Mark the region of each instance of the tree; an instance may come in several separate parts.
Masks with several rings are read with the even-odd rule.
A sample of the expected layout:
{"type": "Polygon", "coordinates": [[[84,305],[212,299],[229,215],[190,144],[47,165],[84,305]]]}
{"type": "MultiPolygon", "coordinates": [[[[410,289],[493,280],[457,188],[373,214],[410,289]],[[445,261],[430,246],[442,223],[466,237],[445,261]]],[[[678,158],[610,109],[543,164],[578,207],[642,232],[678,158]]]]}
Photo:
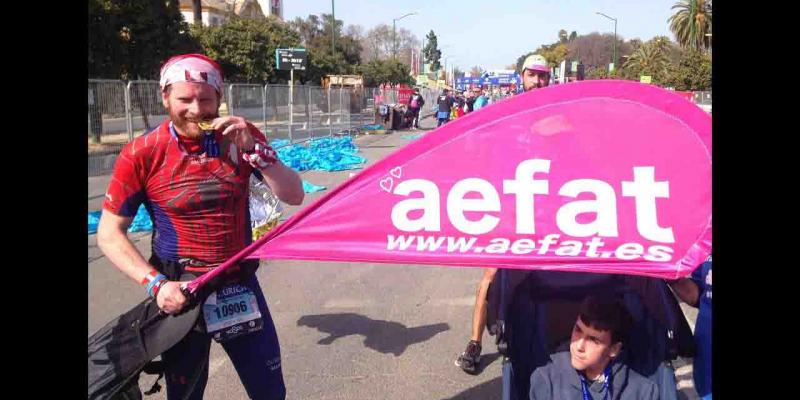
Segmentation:
{"type": "Polygon", "coordinates": [[[88,38],[89,46],[89,76],[116,79],[153,79],[158,77],[160,65],[170,56],[184,52],[196,51],[199,47],[197,43],[188,33],[189,29],[180,12],[178,2],[174,1],[166,2],[162,0],[136,1],[106,0],[91,0],[89,4],[89,27],[91,33],[88,38]]]}
{"type": "Polygon", "coordinates": [[[308,51],[308,66],[300,82],[320,82],[323,76],[333,74],[351,74],[356,73],[362,60],[361,55],[363,50],[360,36],[361,28],[356,26],[348,26],[346,33],[341,32],[345,22],[337,19],[333,22],[332,14],[322,14],[318,16],[310,15],[305,19],[298,17],[289,23],[290,28],[300,37],[302,43],[308,51]],[[331,43],[331,33],[336,30],[335,52],[332,54],[331,43]]]}
{"type": "MultiPolygon", "coordinates": [[[[362,48],[362,60],[369,61],[379,59],[387,59],[393,56],[393,41],[394,37],[392,27],[386,24],[379,24],[368,31],[364,38],[361,40],[362,48]]],[[[420,46],[419,41],[413,33],[407,29],[399,27],[396,31],[397,53],[397,59],[402,62],[410,66],[411,60],[411,53],[420,46]]]]}
{"type": "Polygon", "coordinates": [[[224,71],[227,80],[237,82],[261,83],[266,82],[274,83],[288,78],[289,71],[276,71],[274,55],[277,48],[299,47],[301,43],[300,36],[287,25],[273,15],[259,20],[231,17],[223,25],[212,27],[193,27],[193,32],[201,42],[205,54],[218,62],[224,71]]]}
{"type": "Polygon", "coordinates": [[[652,76],[653,82],[657,84],[663,84],[667,81],[667,77],[669,62],[668,51],[669,53],[669,41],[664,37],[656,37],[645,43],[629,56],[623,65],[623,77],[638,80],[638,76],[645,75],[652,76]]]}
{"type": "Polygon", "coordinates": [[[308,47],[316,37],[322,34],[321,26],[321,22],[316,15],[309,15],[307,19],[304,19],[300,17],[296,17],[295,20],[289,22],[290,27],[297,32],[300,36],[302,44],[308,47]]]}
{"type": "Polygon", "coordinates": [[[594,66],[586,69],[585,74],[585,80],[602,79],[606,79],[611,77],[606,67],[601,66],[594,66]]]}
{"type": "Polygon", "coordinates": [[[709,54],[700,50],[690,49],[686,49],[682,54],[680,61],[669,68],[669,73],[665,85],[683,91],[702,91],[711,89],[712,73],[712,69],[711,58],[709,54]]]}
{"type": "Polygon", "coordinates": [[[363,65],[359,68],[360,72],[364,77],[364,82],[365,86],[378,86],[385,83],[398,84],[402,83],[409,84],[413,84],[412,80],[409,74],[410,70],[408,66],[398,60],[390,59],[385,60],[373,60],[363,65]]]}
{"type": "MultiPolygon", "coordinates": [[[[101,78],[131,80],[138,79],[158,79],[161,64],[172,55],[198,51],[200,47],[196,40],[188,33],[189,29],[180,12],[178,1],[149,0],[144,1],[99,0],[90,0],[89,8],[88,65],[90,78],[101,78]]],[[[153,113],[153,104],[144,101],[146,94],[139,90],[132,90],[131,95],[132,108],[140,110],[147,130],[151,129],[147,115],[153,113]]]]}
{"type": "MultiPolygon", "coordinates": [[[[337,38],[334,44],[336,53],[342,52],[342,57],[347,64],[356,65],[361,62],[361,44],[358,37],[342,33],[344,22],[338,19],[333,22],[332,14],[323,14],[319,16],[313,15],[309,15],[305,20],[299,17],[289,23],[289,26],[301,36],[302,42],[310,52],[325,52],[331,55],[331,37],[334,30],[337,38]]],[[[352,28],[348,27],[348,32],[354,33],[358,34],[358,28],[352,28]]],[[[345,65],[341,65],[338,69],[347,69],[345,65]]]]}
{"type": "Polygon", "coordinates": [[[470,73],[471,77],[478,77],[482,74],[483,70],[480,66],[474,66],[470,68],[470,73]]]}
{"type": "Polygon", "coordinates": [[[432,29],[426,37],[426,45],[423,50],[424,57],[425,63],[430,64],[431,70],[437,71],[440,69],[441,65],[439,61],[441,57],[441,52],[438,48],[438,41],[436,35],[432,29]]]}
{"type": "MultiPolygon", "coordinates": [[[[556,42],[542,45],[534,51],[525,53],[518,58],[516,64],[516,70],[520,69],[525,59],[532,54],[539,54],[546,58],[550,67],[555,67],[565,60],[582,62],[585,66],[587,79],[591,70],[601,67],[607,70],[607,65],[612,58],[614,43],[614,34],[602,34],[594,32],[587,35],[579,35],[574,31],[568,35],[564,41],[566,31],[562,29],[556,42]]],[[[626,43],[621,37],[617,37],[616,45],[618,53],[622,55],[631,54],[635,48],[642,44],[638,38],[626,43]]],[[[675,58],[672,48],[669,53],[671,58],[675,58]]]]}
{"type": "MultiPolygon", "coordinates": [[[[571,60],[582,61],[587,67],[592,66],[593,67],[606,66],[611,60],[613,55],[614,41],[614,37],[613,33],[601,34],[597,32],[593,32],[589,34],[578,36],[567,44],[568,50],[567,58],[571,60]]],[[[622,55],[631,54],[633,46],[630,42],[626,42],[618,35],[616,48],[618,54],[622,55]]]]}
{"type": "Polygon", "coordinates": [[[671,16],[668,20],[672,32],[675,36],[678,43],[683,47],[699,50],[708,49],[710,46],[710,37],[705,35],[711,33],[712,25],[712,2],[709,0],[680,0],[672,6],[673,10],[677,9],[677,12],[671,16]]]}
{"type": "Polygon", "coordinates": [[[102,78],[119,79],[122,74],[125,52],[122,28],[124,24],[120,6],[110,1],[96,0],[90,0],[88,6],[88,29],[90,33],[88,37],[88,66],[89,78],[102,78]]]}
{"type": "Polygon", "coordinates": [[[549,50],[544,50],[540,52],[545,58],[548,62],[551,67],[559,66],[562,61],[566,60],[568,53],[568,47],[566,43],[560,43],[549,50]]]}
{"type": "Polygon", "coordinates": [[[569,37],[567,31],[563,29],[560,29],[558,33],[558,38],[560,43],[567,43],[569,39],[569,37]]]}

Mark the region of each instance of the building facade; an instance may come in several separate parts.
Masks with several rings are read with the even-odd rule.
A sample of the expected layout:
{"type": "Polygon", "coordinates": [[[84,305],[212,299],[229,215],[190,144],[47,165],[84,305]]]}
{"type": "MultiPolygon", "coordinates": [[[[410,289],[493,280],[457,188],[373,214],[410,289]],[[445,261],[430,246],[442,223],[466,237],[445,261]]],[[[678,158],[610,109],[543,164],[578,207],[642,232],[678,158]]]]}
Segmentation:
{"type": "MultiPolygon", "coordinates": [[[[202,0],[201,4],[202,24],[205,26],[216,26],[220,25],[232,15],[236,15],[240,17],[254,19],[264,18],[268,15],[273,15],[281,19],[283,14],[283,0],[202,0]]],[[[193,2],[190,0],[180,0],[180,10],[186,22],[190,24],[194,24],[193,2]]]]}

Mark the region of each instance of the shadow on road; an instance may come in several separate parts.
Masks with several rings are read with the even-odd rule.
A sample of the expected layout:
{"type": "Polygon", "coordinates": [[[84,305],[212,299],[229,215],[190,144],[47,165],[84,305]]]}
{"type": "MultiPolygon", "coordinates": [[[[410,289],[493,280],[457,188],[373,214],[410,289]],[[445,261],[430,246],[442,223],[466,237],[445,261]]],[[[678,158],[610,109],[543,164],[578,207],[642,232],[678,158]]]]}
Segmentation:
{"type": "Polygon", "coordinates": [[[364,335],[364,343],[366,347],[385,354],[391,353],[396,356],[402,354],[410,345],[427,341],[437,334],[450,329],[448,323],[441,323],[409,328],[400,323],[373,319],[359,314],[351,313],[340,313],[336,314],[308,315],[302,317],[297,321],[297,325],[313,328],[330,335],[318,341],[318,344],[329,345],[337,339],[352,335],[364,335]]]}
{"type": "Polygon", "coordinates": [[[502,376],[501,376],[491,380],[469,389],[454,396],[443,400],[485,400],[502,399],[502,376]]]}
{"type": "Polygon", "coordinates": [[[492,354],[482,355],[480,359],[480,363],[478,365],[476,369],[476,375],[481,373],[491,364],[497,359],[501,358],[501,353],[494,353],[492,354]]]}

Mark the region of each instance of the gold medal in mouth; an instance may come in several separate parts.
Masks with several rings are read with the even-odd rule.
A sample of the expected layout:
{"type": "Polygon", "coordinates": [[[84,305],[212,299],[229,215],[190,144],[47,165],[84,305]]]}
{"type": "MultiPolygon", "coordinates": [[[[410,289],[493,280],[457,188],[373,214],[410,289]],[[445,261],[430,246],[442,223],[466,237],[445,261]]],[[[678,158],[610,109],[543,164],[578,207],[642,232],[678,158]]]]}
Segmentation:
{"type": "Polygon", "coordinates": [[[210,121],[201,121],[197,122],[197,124],[200,129],[206,131],[212,130],[212,122],[210,121]]]}

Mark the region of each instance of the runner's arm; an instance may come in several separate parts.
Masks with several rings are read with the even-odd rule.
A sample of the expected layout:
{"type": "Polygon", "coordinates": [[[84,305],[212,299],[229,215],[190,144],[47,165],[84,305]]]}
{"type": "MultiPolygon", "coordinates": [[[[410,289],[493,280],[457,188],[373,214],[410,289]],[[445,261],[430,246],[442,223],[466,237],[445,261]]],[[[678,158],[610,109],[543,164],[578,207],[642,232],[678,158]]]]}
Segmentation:
{"type": "MultiPolygon", "coordinates": [[[[97,241],[98,245],[103,252],[115,266],[133,280],[140,284],[150,272],[157,270],[146,261],[127,236],[126,232],[133,219],[129,217],[118,216],[104,209],[98,226],[97,241]]],[[[188,301],[179,288],[186,282],[166,281],[157,293],[157,305],[163,311],[169,314],[178,313],[188,301]]]]}
{"type": "Polygon", "coordinates": [[[296,172],[278,160],[272,165],[266,168],[260,170],[264,178],[264,182],[268,185],[276,196],[282,201],[290,205],[300,205],[304,198],[304,192],[301,179],[296,172]]]}
{"type": "Polygon", "coordinates": [[[134,218],[129,217],[119,216],[103,208],[98,227],[97,236],[97,242],[98,246],[114,265],[127,276],[139,283],[155,268],[149,264],[127,236],[127,230],[134,218]]]}

